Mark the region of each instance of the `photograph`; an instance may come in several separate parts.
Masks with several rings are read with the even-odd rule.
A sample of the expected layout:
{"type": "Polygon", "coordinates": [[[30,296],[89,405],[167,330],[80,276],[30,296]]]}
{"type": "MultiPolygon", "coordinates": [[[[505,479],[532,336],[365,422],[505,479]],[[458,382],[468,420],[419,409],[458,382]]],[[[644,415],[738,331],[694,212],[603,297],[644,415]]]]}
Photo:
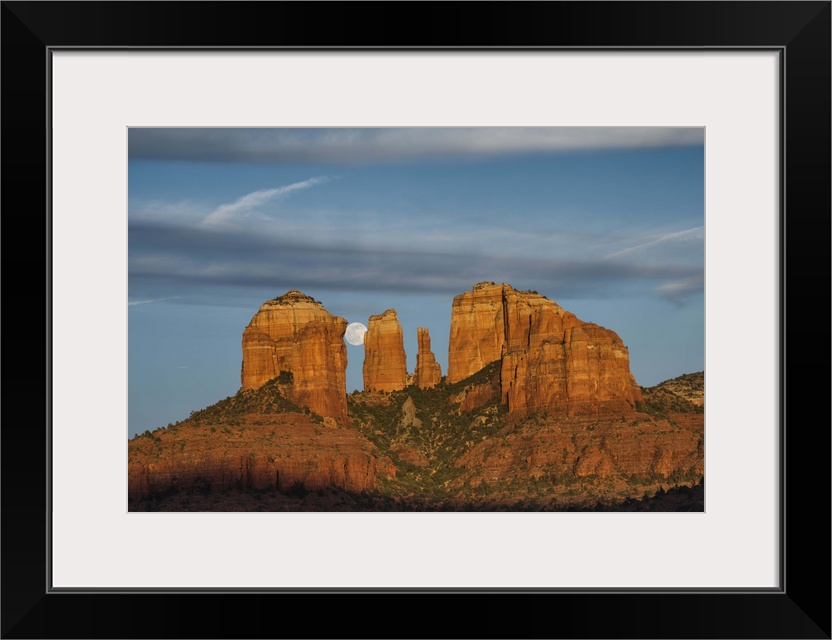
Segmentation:
{"type": "Polygon", "coordinates": [[[828,397],[828,380],[814,370],[817,349],[805,349],[807,326],[827,325],[830,209],[830,1],[403,4],[39,2],[2,1],[3,170],[6,366],[4,392],[0,634],[3,638],[392,637],[398,633],[356,613],[356,605],[377,605],[415,637],[730,638],[830,638],[830,432],[817,421],[817,399],[828,397]],[[326,612],[312,624],[281,615],[303,601],[326,612]],[[486,615],[460,616],[460,603],[485,604],[486,615]],[[808,494],[824,508],[801,510],[808,494]],[[820,281],[821,297],[803,292],[820,281]]]}
{"type": "Polygon", "coordinates": [[[703,511],[705,455],[704,342],[704,178],[705,132],[703,127],[134,128],[128,130],[128,460],[129,511],[703,511]]]}

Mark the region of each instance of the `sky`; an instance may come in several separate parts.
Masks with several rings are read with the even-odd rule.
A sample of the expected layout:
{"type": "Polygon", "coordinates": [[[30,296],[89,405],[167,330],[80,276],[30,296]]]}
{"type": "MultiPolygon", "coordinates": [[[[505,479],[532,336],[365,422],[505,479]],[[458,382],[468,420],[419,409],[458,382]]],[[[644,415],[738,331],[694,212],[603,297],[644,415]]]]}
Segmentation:
{"type": "MultiPolygon", "coordinates": [[[[511,128],[300,129],[296,128],[130,128],[128,134],[128,436],[185,419],[190,413],[236,393],[240,387],[241,334],[262,303],[295,288],[321,301],[329,312],[366,325],[368,317],[394,307],[402,324],[409,373],[415,369],[417,327],[429,327],[435,357],[446,374],[452,299],[482,281],[505,282],[517,289],[538,291],[584,320],[614,330],[629,348],[631,370],[642,387],[704,368],[704,130],[700,128],[511,128]]],[[[363,346],[348,346],[347,392],[362,388],[363,346]]]]}

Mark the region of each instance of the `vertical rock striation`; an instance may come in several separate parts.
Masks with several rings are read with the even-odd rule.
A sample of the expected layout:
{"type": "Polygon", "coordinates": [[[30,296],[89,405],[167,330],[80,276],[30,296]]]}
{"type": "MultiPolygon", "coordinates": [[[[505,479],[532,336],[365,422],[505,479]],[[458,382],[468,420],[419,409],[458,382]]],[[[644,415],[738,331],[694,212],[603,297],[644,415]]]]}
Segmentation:
{"type": "Polygon", "coordinates": [[[502,399],[511,416],[524,417],[539,411],[546,411],[570,416],[628,410],[642,398],[640,389],[630,371],[628,350],[616,333],[594,324],[584,322],[552,301],[534,292],[517,291],[507,284],[479,283],[473,290],[456,297],[452,309],[448,380],[453,383],[471,375],[495,360],[501,359],[500,382],[502,399]]]}
{"type": "Polygon", "coordinates": [[[332,417],[341,422],[347,419],[346,386],[347,353],[343,338],[348,321],[328,312],[321,303],[298,291],[293,290],[263,304],[243,332],[241,382],[243,389],[256,389],[285,370],[294,376],[290,400],[323,416],[332,417]]]}
{"type": "Polygon", "coordinates": [[[523,416],[543,410],[572,416],[630,410],[643,396],[630,371],[628,349],[615,332],[595,324],[584,322],[552,301],[536,293],[516,291],[505,285],[506,344],[501,369],[501,384],[503,400],[511,414],[523,416]]]}
{"type": "Polygon", "coordinates": [[[364,336],[364,344],[365,354],[363,368],[364,390],[389,392],[403,389],[407,382],[406,356],[403,343],[403,333],[395,309],[389,309],[383,313],[369,317],[368,329],[364,336]]]}
{"type": "Polygon", "coordinates": [[[503,310],[503,290],[509,285],[499,285],[483,282],[474,286],[473,291],[464,293],[455,297],[452,305],[447,380],[452,384],[468,377],[479,371],[488,364],[501,358],[505,337],[503,310]]]}
{"type": "Polygon", "coordinates": [[[418,347],[416,369],[414,379],[414,384],[423,389],[430,388],[434,386],[440,382],[442,377],[440,364],[436,362],[435,356],[431,349],[431,344],[429,332],[427,328],[417,327],[417,333],[418,347]]]}

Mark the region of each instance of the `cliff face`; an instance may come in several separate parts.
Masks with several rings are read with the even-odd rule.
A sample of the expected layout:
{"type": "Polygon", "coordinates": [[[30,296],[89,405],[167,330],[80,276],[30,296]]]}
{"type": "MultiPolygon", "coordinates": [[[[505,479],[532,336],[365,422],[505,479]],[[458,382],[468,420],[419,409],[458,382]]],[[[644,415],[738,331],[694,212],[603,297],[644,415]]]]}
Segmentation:
{"type": "Polygon", "coordinates": [[[535,293],[517,292],[510,288],[504,291],[506,322],[506,349],[501,368],[501,383],[503,398],[511,415],[526,416],[537,411],[546,410],[571,416],[630,410],[643,397],[629,369],[629,352],[615,332],[591,323],[584,322],[552,301],[535,293]]]}
{"type": "Polygon", "coordinates": [[[264,303],[243,332],[241,384],[244,389],[255,389],[284,371],[291,372],[295,381],[291,400],[317,413],[343,422],[347,417],[346,390],[346,375],[347,355],[343,338],[348,322],[344,319],[330,314],[320,303],[296,290],[292,290],[280,297],[264,303]]]}
{"type": "Polygon", "coordinates": [[[161,431],[153,438],[137,438],[129,442],[128,487],[130,500],[140,500],[151,495],[177,489],[184,491],[204,490],[216,492],[229,489],[273,490],[284,491],[299,483],[309,490],[336,487],[350,491],[365,491],[375,487],[379,477],[395,477],[395,470],[389,458],[380,455],[378,449],[354,430],[316,423],[311,416],[299,413],[255,414],[239,417],[232,427],[224,426],[222,420],[198,419],[186,421],[177,428],[161,431]]]}
{"type": "Polygon", "coordinates": [[[479,371],[488,364],[501,358],[505,336],[503,310],[503,291],[509,285],[497,285],[486,283],[479,283],[473,287],[473,291],[464,293],[455,297],[452,304],[447,380],[452,384],[468,377],[479,371]]]}
{"type": "Polygon", "coordinates": [[[479,283],[473,290],[455,298],[452,310],[448,379],[450,383],[465,378],[495,360],[501,359],[500,378],[502,399],[512,417],[525,417],[540,410],[571,416],[630,410],[643,397],[629,369],[629,351],[615,332],[581,320],[552,301],[534,292],[520,292],[505,284],[479,283]]]}
{"type": "Polygon", "coordinates": [[[403,389],[407,382],[406,357],[403,344],[403,332],[394,309],[389,309],[383,313],[369,317],[368,329],[364,337],[365,354],[363,368],[364,390],[389,392],[403,389]]]}
{"type": "Polygon", "coordinates": [[[414,384],[424,389],[433,387],[440,382],[442,377],[440,364],[436,362],[435,356],[431,349],[431,344],[429,332],[427,328],[418,327],[417,330],[418,348],[416,369],[414,379],[414,384]]]}

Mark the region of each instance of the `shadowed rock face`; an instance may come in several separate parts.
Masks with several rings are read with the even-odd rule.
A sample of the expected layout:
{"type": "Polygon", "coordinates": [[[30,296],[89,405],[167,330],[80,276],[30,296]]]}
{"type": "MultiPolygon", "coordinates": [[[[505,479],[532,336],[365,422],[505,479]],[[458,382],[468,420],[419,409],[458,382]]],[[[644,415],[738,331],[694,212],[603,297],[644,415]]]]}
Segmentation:
{"type": "Polygon", "coordinates": [[[431,350],[431,344],[429,332],[427,328],[418,327],[417,330],[418,348],[416,369],[414,379],[414,384],[424,389],[433,387],[440,382],[442,377],[440,364],[436,362],[435,356],[431,350]]]}
{"type": "Polygon", "coordinates": [[[407,383],[406,356],[403,344],[403,332],[394,309],[389,309],[383,313],[369,317],[368,329],[364,336],[365,357],[363,367],[364,390],[389,392],[403,389],[407,383]]]}
{"type": "Polygon", "coordinates": [[[610,412],[630,409],[638,401],[642,400],[641,391],[629,370],[629,356],[627,348],[616,333],[594,324],[584,322],[552,301],[534,292],[520,292],[505,284],[479,283],[471,291],[455,297],[452,309],[448,380],[452,383],[465,378],[495,360],[501,359],[500,382],[503,402],[513,417],[524,417],[541,410],[569,416],[610,412]]]}
{"type": "Polygon", "coordinates": [[[276,299],[265,302],[243,332],[241,384],[244,389],[256,389],[285,370],[292,373],[294,382],[291,400],[323,416],[332,417],[341,422],[347,419],[346,386],[347,353],[343,338],[347,324],[346,320],[328,312],[322,304],[298,291],[292,290],[276,299]]]}
{"type": "Polygon", "coordinates": [[[379,477],[395,477],[395,470],[389,458],[379,455],[378,449],[353,429],[314,423],[311,416],[299,413],[255,414],[241,416],[232,431],[219,420],[215,427],[210,418],[204,421],[187,420],[174,430],[160,431],[155,438],[134,438],[129,444],[128,487],[130,500],[138,500],[174,489],[189,490],[201,488],[215,492],[235,488],[284,491],[300,482],[307,490],[337,487],[350,491],[365,491],[375,487],[379,477]]]}

